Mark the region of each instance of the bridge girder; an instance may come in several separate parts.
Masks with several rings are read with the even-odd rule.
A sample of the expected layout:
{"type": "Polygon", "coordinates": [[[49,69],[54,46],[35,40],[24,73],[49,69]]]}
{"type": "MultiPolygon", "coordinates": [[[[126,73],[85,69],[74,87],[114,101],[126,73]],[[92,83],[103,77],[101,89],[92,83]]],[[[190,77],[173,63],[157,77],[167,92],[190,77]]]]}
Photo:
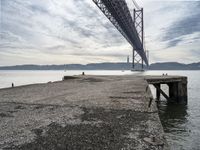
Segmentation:
{"type": "Polygon", "coordinates": [[[148,64],[148,60],[144,49],[143,44],[140,38],[136,29],[134,20],[133,20],[130,12],[128,8],[127,4],[125,0],[93,0],[93,1],[117,29],[131,45],[133,48],[140,56],[147,66],[148,64]]]}

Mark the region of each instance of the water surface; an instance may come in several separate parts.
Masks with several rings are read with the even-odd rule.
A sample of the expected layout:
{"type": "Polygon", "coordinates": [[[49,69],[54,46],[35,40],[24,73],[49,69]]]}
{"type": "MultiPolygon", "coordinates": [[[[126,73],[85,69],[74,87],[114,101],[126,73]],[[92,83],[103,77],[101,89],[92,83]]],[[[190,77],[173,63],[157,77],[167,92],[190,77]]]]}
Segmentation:
{"type": "MultiPolygon", "coordinates": [[[[133,74],[142,75],[142,74],[147,75],[161,75],[164,73],[168,73],[168,75],[182,75],[188,77],[188,106],[182,105],[168,104],[163,97],[162,100],[158,105],[160,118],[163,125],[166,136],[170,146],[172,150],[200,150],[200,97],[199,99],[200,93],[200,71],[149,71],[141,73],[134,73],[130,71],[83,71],[87,74],[94,75],[125,75],[123,74],[129,75],[133,74]]],[[[50,81],[57,81],[62,80],[63,75],[77,75],[83,73],[82,69],[77,71],[18,71],[0,71],[0,88],[10,87],[13,82],[17,86],[29,84],[42,83],[46,83],[50,81]]],[[[155,95],[155,91],[153,87],[152,90],[153,94],[155,95]]],[[[164,89],[167,87],[163,87],[164,89]]]]}

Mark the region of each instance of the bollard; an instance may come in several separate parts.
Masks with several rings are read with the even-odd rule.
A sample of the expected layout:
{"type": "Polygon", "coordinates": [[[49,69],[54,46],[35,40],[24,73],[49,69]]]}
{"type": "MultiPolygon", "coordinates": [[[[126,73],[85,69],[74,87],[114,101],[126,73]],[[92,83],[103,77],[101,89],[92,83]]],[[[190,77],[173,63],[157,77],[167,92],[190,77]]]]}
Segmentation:
{"type": "Polygon", "coordinates": [[[14,87],[14,83],[12,83],[12,89],[14,87]]]}

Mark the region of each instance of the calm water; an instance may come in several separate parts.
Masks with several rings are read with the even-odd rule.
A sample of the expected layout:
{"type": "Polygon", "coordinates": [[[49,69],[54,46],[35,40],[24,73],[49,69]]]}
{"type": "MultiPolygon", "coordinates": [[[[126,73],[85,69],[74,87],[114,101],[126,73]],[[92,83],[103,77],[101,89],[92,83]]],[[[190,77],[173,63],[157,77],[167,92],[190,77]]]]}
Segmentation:
{"type": "MultiPolygon", "coordinates": [[[[162,75],[162,73],[167,73],[170,75],[183,75],[188,77],[188,106],[180,105],[174,105],[176,104],[171,105],[167,104],[163,98],[162,103],[158,104],[160,115],[161,120],[166,134],[167,139],[170,145],[172,150],[200,150],[200,97],[199,99],[200,93],[200,71],[148,71],[141,74],[155,75],[162,75]]],[[[0,71],[0,88],[10,87],[13,82],[16,86],[28,84],[39,83],[45,83],[51,81],[56,81],[61,80],[64,75],[77,75],[82,73],[82,71],[66,71],[68,72],[60,71],[0,71]]],[[[121,72],[123,71],[85,71],[86,74],[95,75],[112,75],[135,74],[139,74],[141,73],[133,73],[129,71],[121,72]]],[[[153,93],[155,92],[153,88],[153,93]]]]}

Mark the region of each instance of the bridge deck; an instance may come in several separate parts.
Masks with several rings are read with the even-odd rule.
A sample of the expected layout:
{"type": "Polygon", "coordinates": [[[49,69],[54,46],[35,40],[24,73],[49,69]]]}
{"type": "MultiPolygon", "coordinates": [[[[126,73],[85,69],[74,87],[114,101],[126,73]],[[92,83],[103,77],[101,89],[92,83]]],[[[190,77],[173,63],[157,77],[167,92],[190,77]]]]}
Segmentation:
{"type": "Polygon", "coordinates": [[[0,148],[15,149],[72,149],[107,149],[111,150],[124,149],[168,149],[161,124],[159,118],[155,101],[152,98],[151,92],[144,77],[130,76],[78,76],[75,78],[66,78],[67,80],[60,82],[31,85],[0,90],[0,148]]]}

